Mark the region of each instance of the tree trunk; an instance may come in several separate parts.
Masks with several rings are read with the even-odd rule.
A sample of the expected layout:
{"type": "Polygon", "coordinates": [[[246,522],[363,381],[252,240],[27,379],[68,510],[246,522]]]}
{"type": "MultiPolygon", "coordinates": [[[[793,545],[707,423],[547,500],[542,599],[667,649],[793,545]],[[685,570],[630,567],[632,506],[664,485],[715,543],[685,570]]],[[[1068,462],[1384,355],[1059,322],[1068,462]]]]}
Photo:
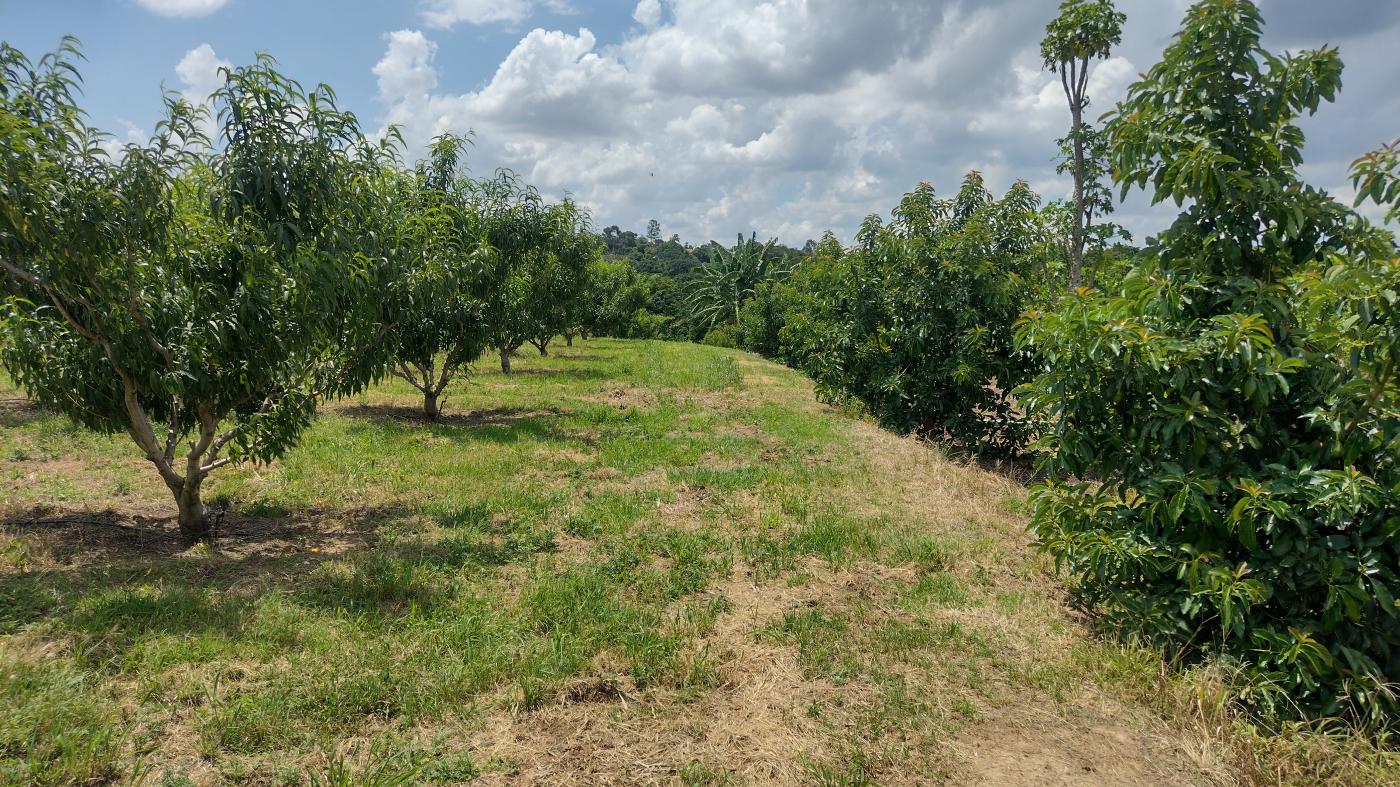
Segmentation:
{"type": "Polygon", "coordinates": [[[500,351],[500,356],[502,373],[506,375],[511,374],[511,369],[510,352],[505,350],[500,351]]]}
{"type": "Polygon", "coordinates": [[[563,336],[565,336],[566,343],[566,347],[573,347],[574,335],[571,333],[567,333],[563,336]]]}
{"type": "Polygon", "coordinates": [[[1082,270],[1085,228],[1084,223],[1085,214],[1084,205],[1084,150],[1082,134],[1082,106],[1076,104],[1072,109],[1073,120],[1072,129],[1074,195],[1074,217],[1069,264],[1069,286],[1071,290],[1080,286],[1082,279],[1082,270]]]}
{"type": "Polygon", "coordinates": [[[178,523],[182,540],[188,545],[193,545],[201,541],[210,541],[212,534],[201,497],[202,477],[186,478],[182,487],[175,495],[178,511],[178,523]]]}
{"type": "Polygon", "coordinates": [[[543,358],[548,355],[547,347],[547,343],[541,343],[537,345],[540,354],[543,358]]]}
{"type": "Polygon", "coordinates": [[[439,418],[440,411],[437,392],[430,389],[424,392],[424,400],[423,407],[424,417],[430,421],[435,421],[439,418]]]}

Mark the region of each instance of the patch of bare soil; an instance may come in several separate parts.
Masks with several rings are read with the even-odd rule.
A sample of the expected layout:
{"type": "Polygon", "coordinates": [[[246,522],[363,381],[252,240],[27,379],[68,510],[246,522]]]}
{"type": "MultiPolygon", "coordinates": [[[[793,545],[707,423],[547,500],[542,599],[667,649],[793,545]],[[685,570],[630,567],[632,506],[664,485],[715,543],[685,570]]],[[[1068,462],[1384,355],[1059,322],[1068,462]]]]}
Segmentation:
{"type": "Polygon", "coordinates": [[[32,423],[44,417],[44,411],[27,398],[21,397],[0,398],[0,426],[20,426],[32,423]]]}
{"type": "Polygon", "coordinates": [[[613,406],[620,410],[631,408],[643,409],[653,407],[657,401],[656,393],[650,389],[632,385],[613,388],[597,396],[587,397],[591,401],[613,406]]]}
{"type": "Polygon", "coordinates": [[[753,631],[788,612],[818,604],[840,604],[873,597],[882,580],[902,571],[871,565],[844,572],[821,571],[809,582],[794,587],[780,581],[758,584],[738,572],[714,589],[733,606],[698,643],[698,653],[718,663],[719,684],[692,701],[669,691],[636,692],[627,678],[596,672],[566,688],[557,703],[515,718],[502,714],[490,720],[478,740],[477,757],[514,763],[509,771],[486,774],[486,784],[617,785],[673,784],[681,770],[697,762],[715,772],[727,772],[748,785],[796,785],[810,782],[802,758],[823,759],[827,742],[821,723],[809,712],[811,708],[858,707],[868,688],[858,683],[837,686],[823,679],[805,679],[791,646],[755,639],[753,631]]]}
{"type": "Polygon", "coordinates": [[[1221,784],[1221,774],[1199,764],[1179,742],[1163,732],[1153,732],[1151,723],[1142,719],[1124,722],[1135,714],[1125,707],[1108,704],[1099,708],[1078,706],[1056,713],[1018,706],[1006,709],[966,731],[950,744],[958,757],[956,783],[1002,787],[1099,787],[1103,785],[1165,786],[1221,784]]]}

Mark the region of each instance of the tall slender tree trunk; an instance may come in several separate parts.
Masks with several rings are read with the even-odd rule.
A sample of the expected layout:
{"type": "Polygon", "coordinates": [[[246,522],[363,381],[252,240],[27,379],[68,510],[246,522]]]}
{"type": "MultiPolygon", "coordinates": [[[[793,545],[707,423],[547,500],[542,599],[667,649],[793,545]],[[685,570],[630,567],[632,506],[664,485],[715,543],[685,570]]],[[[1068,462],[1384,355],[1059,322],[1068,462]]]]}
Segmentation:
{"type": "Polygon", "coordinates": [[[1082,103],[1077,102],[1072,105],[1072,145],[1074,164],[1073,169],[1074,191],[1073,195],[1074,215],[1069,260],[1069,288],[1074,289],[1082,284],[1082,273],[1085,229],[1084,190],[1084,148],[1082,134],[1082,103]]]}
{"type": "Polygon", "coordinates": [[[502,373],[507,375],[511,374],[511,368],[510,351],[506,350],[500,350],[500,357],[502,373]]]}

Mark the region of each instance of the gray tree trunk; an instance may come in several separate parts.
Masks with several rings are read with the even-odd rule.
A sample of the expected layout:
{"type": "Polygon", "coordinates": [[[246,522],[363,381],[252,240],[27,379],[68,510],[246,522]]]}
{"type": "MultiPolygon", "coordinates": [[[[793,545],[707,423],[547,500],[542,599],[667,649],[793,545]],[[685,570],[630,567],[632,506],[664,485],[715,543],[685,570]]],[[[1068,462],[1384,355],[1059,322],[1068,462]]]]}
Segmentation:
{"type": "Polygon", "coordinates": [[[202,477],[186,478],[183,486],[175,495],[178,511],[179,530],[183,541],[187,544],[192,545],[201,541],[208,541],[212,535],[201,496],[202,477]]]}
{"type": "Polygon", "coordinates": [[[1079,287],[1082,281],[1083,254],[1085,245],[1084,174],[1084,149],[1082,135],[1082,106],[1077,103],[1072,106],[1072,139],[1074,164],[1073,168],[1074,190],[1073,196],[1074,206],[1074,217],[1069,264],[1069,284],[1070,290],[1079,287]]]}
{"type": "Polygon", "coordinates": [[[510,351],[501,350],[500,355],[502,373],[507,375],[511,374],[511,370],[510,351]]]}

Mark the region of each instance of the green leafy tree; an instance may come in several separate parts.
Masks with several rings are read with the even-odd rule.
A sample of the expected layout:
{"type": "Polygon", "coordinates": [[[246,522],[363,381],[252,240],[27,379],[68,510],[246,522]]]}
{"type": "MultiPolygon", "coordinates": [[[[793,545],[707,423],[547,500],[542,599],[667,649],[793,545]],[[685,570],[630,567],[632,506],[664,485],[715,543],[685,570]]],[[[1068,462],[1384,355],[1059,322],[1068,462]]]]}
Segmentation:
{"type": "Polygon", "coordinates": [[[771,358],[778,358],[781,354],[781,330],[785,321],[785,306],[784,297],[788,289],[782,282],[767,281],[757,284],[753,296],[744,302],[737,319],[738,334],[737,347],[771,358]]]}
{"type": "Polygon", "coordinates": [[[510,357],[527,341],[531,328],[527,310],[530,279],[527,271],[543,251],[545,228],[543,215],[546,207],[537,191],[525,184],[512,172],[503,169],[491,178],[472,183],[472,207],[492,252],[482,304],[482,321],[485,327],[487,345],[498,352],[503,373],[510,374],[510,357]]]}
{"type": "Polygon", "coordinates": [[[1070,148],[1066,164],[1074,180],[1068,249],[1069,283],[1072,289],[1081,284],[1084,253],[1088,241],[1087,228],[1092,227],[1094,215],[1111,210],[1112,203],[1101,188],[1096,188],[1099,168],[1094,154],[1100,137],[1083,118],[1089,104],[1088,87],[1089,67],[1092,60],[1108,58],[1111,48],[1121,42],[1121,28],[1127,16],[1116,10],[1111,0],[1064,0],[1055,19],[1048,24],[1041,45],[1041,55],[1045,68],[1059,75],[1069,106],[1072,121],[1070,134],[1061,144],[1070,148]]]}
{"type": "Polygon", "coordinates": [[[69,41],[35,64],[7,44],[0,46],[0,270],[4,296],[0,361],[32,398],[94,430],[128,433],[175,496],[182,536],[193,541],[211,534],[200,491],[207,474],[231,461],[269,461],[290,447],[311,420],[320,397],[356,390],[381,371],[376,357],[346,350],[348,341],[365,341],[374,323],[373,284],[378,274],[363,248],[377,196],[371,191],[386,151],[364,139],[353,116],[336,108],[330,88],[305,89],[282,75],[265,55],[250,66],[224,71],[224,85],[214,94],[220,147],[211,151],[199,133],[199,112],[172,96],[154,138],[109,160],[76,101],[76,45],[69,41]]]}
{"type": "Polygon", "coordinates": [[[836,331],[842,323],[838,311],[846,302],[839,302],[832,296],[839,293],[847,271],[846,250],[830,230],[814,246],[809,256],[775,292],[780,314],[774,319],[781,323],[778,327],[778,359],[793,367],[813,374],[818,369],[817,356],[835,337],[836,331]]]}
{"type": "MultiPolygon", "coordinates": [[[[1073,293],[1056,312],[1030,312],[1019,336],[1044,359],[1043,372],[1019,394],[1024,407],[1043,424],[1043,469],[1053,479],[1033,491],[1033,530],[1105,620],[1182,656],[1211,654],[1243,668],[1240,698],[1266,711],[1393,725],[1397,706],[1393,683],[1400,674],[1400,613],[1394,598],[1400,582],[1400,417],[1395,380],[1400,272],[1393,238],[1297,178],[1304,138],[1293,120],[1335,97],[1343,66],[1334,48],[1276,56],[1260,47],[1262,16],[1247,0],[1207,0],[1188,10],[1181,33],[1115,111],[1108,126],[1115,177],[1126,188],[1146,187],[1155,198],[1187,206],[1114,294],[1073,293]]],[[[1369,187],[1360,192],[1394,200],[1393,192],[1369,187]]]]}
{"type": "Polygon", "coordinates": [[[610,336],[625,338],[631,337],[637,312],[645,309],[650,297],[646,278],[627,262],[598,259],[591,263],[588,279],[589,294],[584,299],[588,307],[582,326],[587,335],[610,336]]]}
{"type": "MultiPolygon", "coordinates": [[[[1055,200],[1041,210],[1047,221],[1048,236],[1055,241],[1054,257],[1059,257],[1054,267],[1064,266],[1064,271],[1072,270],[1072,262],[1077,256],[1080,261],[1078,282],[1098,286],[1111,282],[1120,252],[1112,250],[1116,241],[1131,241],[1131,234],[1120,225],[1109,220],[1115,209],[1108,163],[1108,147],[1106,135],[1088,123],[1083,123],[1078,132],[1059,140],[1062,156],[1056,172],[1077,174],[1078,204],[1073,200],[1055,200]],[[1082,142],[1077,171],[1074,142],[1076,138],[1082,142]],[[1100,272],[1108,274],[1109,282],[1099,282],[1100,272]]],[[[1065,281],[1067,276],[1048,276],[1043,285],[1049,291],[1055,290],[1054,281],[1065,281]]]]}
{"type": "Polygon", "coordinates": [[[783,361],[812,375],[826,399],[859,399],[888,427],[947,439],[955,445],[975,453],[1014,454],[1022,444],[1023,427],[1006,392],[1025,377],[1029,359],[1012,348],[1012,324],[1035,291],[1026,276],[1038,269],[1046,238],[1036,196],[1021,182],[998,200],[987,191],[979,174],[971,172],[954,199],[940,199],[926,183],[904,197],[888,226],[873,216],[864,223],[855,246],[847,251],[829,231],[786,280],[761,284],[739,310],[738,345],[783,361]]]}
{"type": "Polygon", "coordinates": [[[545,356],[550,339],[562,332],[576,328],[582,318],[589,265],[601,257],[603,246],[589,228],[588,215],[570,200],[548,206],[533,188],[523,185],[514,174],[503,170],[495,178],[476,183],[474,203],[495,262],[489,274],[483,313],[487,344],[499,353],[503,373],[510,374],[510,358],[529,341],[545,356]]]}
{"type": "Polygon", "coordinates": [[[545,357],[550,340],[562,333],[567,334],[569,343],[588,309],[586,299],[591,291],[587,280],[591,264],[602,258],[602,245],[590,229],[588,215],[570,200],[548,207],[543,216],[545,227],[541,252],[529,258],[533,263],[526,272],[529,278],[528,295],[524,302],[525,317],[529,324],[527,339],[545,357]]]}
{"type": "Polygon", "coordinates": [[[1353,165],[1353,184],[1357,193],[1356,200],[1358,205],[1369,199],[1386,208],[1384,220],[1391,223],[1400,220],[1400,139],[1358,159],[1353,165]]]}
{"type": "Polygon", "coordinates": [[[889,428],[944,439],[962,450],[980,454],[1013,454],[1022,446],[1023,426],[1008,394],[1029,372],[1028,359],[1012,347],[1013,326],[1030,293],[1025,276],[1040,242],[1037,196],[1020,181],[998,200],[973,171],[953,198],[939,198],[927,183],[904,197],[888,226],[872,215],[862,226],[855,247],[841,255],[836,269],[810,281],[827,288],[814,298],[821,306],[785,320],[779,334],[788,344],[806,348],[795,351],[824,394],[834,398],[853,397],[861,401],[889,428]]]}
{"type": "Polygon", "coordinates": [[[385,176],[393,181],[394,193],[384,204],[390,209],[383,226],[395,228],[388,256],[396,267],[384,298],[391,311],[384,319],[393,356],[391,371],[422,393],[424,418],[437,420],[446,388],[487,348],[482,316],[491,252],[477,220],[459,167],[467,139],[447,134],[433,141],[428,158],[411,173],[387,172],[385,176]]]}

